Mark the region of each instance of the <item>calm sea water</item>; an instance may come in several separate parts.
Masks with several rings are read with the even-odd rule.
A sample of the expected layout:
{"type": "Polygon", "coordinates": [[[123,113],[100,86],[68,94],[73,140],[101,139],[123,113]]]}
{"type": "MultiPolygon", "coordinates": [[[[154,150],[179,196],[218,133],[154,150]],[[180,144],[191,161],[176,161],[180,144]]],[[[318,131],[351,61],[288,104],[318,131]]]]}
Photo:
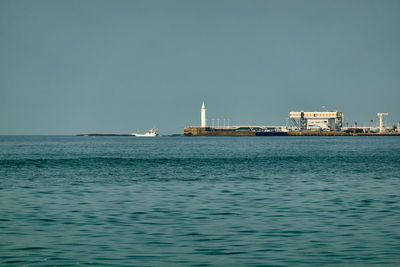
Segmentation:
{"type": "Polygon", "coordinates": [[[377,265],[398,266],[400,262],[400,138],[396,137],[167,137],[151,138],[117,137],[32,136],[2,136],[0,140],[0,265],[7,266],[194,266],[237,265],[241,266],[356,265],[377,265]]]}

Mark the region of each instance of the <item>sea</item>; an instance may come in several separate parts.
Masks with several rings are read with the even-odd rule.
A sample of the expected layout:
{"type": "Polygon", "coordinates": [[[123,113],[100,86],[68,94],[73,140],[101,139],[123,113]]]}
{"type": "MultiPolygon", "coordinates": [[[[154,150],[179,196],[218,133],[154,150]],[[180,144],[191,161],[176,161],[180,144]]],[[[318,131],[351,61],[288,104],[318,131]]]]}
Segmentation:
{"type": "Polygon", "coordinates": [[[160,137],[152,138],[128,137],[43,136],[0,136],[0,266],[328,266],[400,266],[400,136],[280,137],[160,137]]]}

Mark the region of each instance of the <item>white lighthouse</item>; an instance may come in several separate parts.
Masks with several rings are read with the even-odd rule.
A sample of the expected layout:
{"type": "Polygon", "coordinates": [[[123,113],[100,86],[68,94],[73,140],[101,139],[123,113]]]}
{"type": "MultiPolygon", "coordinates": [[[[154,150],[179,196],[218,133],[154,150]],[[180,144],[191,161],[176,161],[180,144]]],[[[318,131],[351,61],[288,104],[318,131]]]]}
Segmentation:
{"type": "Polygon", "coordinates": [[[385,131],[385,129],[383,123],[383,116],[388,116],[388,113],[377,113],[377,115],[379,118],[379,131],[380,133],[384,133],[385,131]]]}
{"type": "Polygon", "coordinates": [[[206,110],[205,106],[204,101],[203,101],[201,109],[201,127],[206,127],[206,110]]]}

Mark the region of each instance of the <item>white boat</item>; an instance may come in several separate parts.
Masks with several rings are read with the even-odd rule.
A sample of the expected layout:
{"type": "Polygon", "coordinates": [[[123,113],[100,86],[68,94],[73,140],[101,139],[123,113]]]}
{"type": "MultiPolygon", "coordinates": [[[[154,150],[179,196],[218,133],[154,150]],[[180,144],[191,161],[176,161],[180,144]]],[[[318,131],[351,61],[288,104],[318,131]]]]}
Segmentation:
{"type": "Polygon", "coordinates": [[[136,133],[132,133],[133,136],[140,137],[155,137],[160,135],[157,132],[158,129],[153,128],[151,129],[145,133],[144,134],[136,133]]]}

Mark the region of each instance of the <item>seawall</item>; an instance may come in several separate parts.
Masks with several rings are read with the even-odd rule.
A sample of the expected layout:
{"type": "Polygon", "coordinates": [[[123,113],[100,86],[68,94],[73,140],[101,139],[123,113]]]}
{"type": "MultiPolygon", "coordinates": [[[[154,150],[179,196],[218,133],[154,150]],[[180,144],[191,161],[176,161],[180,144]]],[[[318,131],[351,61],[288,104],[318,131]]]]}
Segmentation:
{"type": "Polygon", "coordinates": [[[279,132],[264,132],[248,130],[237,130],[230,128],[221,129],[217,129],[209,127],[188,127],[184,129],[184,135],[187,136],[400,136],[400,133],[358,133],[354,132],[334,131],[301,131],[279,132]]]}

